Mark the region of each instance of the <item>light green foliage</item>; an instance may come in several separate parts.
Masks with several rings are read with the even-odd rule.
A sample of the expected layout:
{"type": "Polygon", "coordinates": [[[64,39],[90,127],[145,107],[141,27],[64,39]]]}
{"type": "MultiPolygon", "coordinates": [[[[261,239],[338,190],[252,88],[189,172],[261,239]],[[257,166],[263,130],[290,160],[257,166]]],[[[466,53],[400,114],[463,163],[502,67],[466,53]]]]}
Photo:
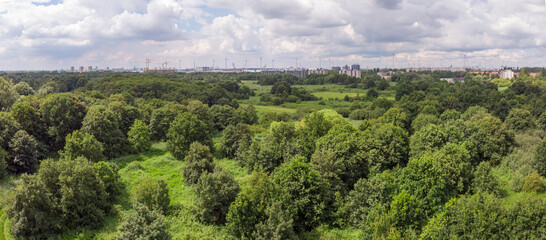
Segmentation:
{"type": "Polygon", "coordinates": [[[328,179],[332,179],[339,178],[344,184],[340,188],[349,191],[360,178],[367,176],[368,170],[367,148],[366,144],[368,136],[356,130],[351,126],[346,125],[344,126],[335,126],[325,135],[316,142],[316,150],[312,158],[312,164],[317,169],[321,169],[321,174],[328,179]],[[327,158],[336,160],[333,161],[321,161],[327,156],[321,156],[329,151],[334,155],[327,158]],[[328,168],[328,165],[333,166],[328,168]]]}
{"type": "Polygon", "coordinates": [[[14,189],[8,203],[7,213],[11,221],[11,230],[14,235],[26,239],[34,238],[42,239],[74,227],[96,227],[101,225],[104,217],[109,212],[112,205],[110,194],[115,194],[107,191],[104,183],[108,181],[95,171],[91,162],[84,158],[77,159],[43,160],[37,174],[31,175],[23,175],[21,184],[14,189]]]}
{"type": "Polygon", "coordinates": [[[388,214],[393,216],[394,224],[398,229],[415,229],[419,228],[420,224],[424,219],[422,215],[423,211],[420,209],[419,204],[414,196],[410,195],[406,190],[402,190],[399,194],[395,196],[390,204],[390,209],[388,214]]]}
{"type": "Polygon", "coordinates": [[[103,152],[103,145],[91,134],[77,130],[72,133],[67,135],[64,150],[60,154],[62,158],[73,159],[79,157],[84,157],[93,162],[97,162],[105,159],[103,152]]]}
{"type": "Polygon", "coordinates": [[[89,108],[89,110],[83,121],[81,131],[93,135],[97,140],[103,144],[104,151],[104,155],[109,158],[113,158],[121,155],[127,151],[127,141],[122,132],[116,114],[111,110],[101,105],[96,105],[89,108]]]}
{"type": "Polygon", "coordinates": [[[546,176],[546,139],[542,141],[542,142],[537,148],[535,155],[536,163],[535,162],[535,167],[539,173],[543,176],[546,176]]]}
{"type": "Polygon", "coordinates": [[[19,130],[12,138],[9,145],[12,158],[13,158],[9,163],[8,167],[12,172],[20,174],[21,173],[33,173],[37,168],[39,163],[38,160],[37,141],[31,136],[23,130],[19,130]]]}
{"type": "Polygon", "coordinates": [[[9,147],[9,143],[17,131],[18,132],[21,128],[21,127],[19,123],[10,114],[6,112],[0,112],[0,147],[7,150],[9,147]]]}
{"type": "Polygon", "coordinates": [[[495,78],[490,81],[495,84],[499,87],[508,87],[512,85],[512,83],[510,79],[502,78],[495,78]]]}
{"type": "Polygon", "coordinates": [[[266,213],[269,218],[264,222],[259,223],[256,227],[256,231],[253,233],[252,237],[257,240],[277,240],[298,239],[296,234],[293,228],[294,221],[291,214],[288,210],[283,208],[281,201],[275,201],[266,209],[266,213]]]}
{"type": "Polygon", "coordinates": [[[143,204],[135,204],[133,207],[136,212],[127,217],[121,225],[119,229],[119,233],[116,240],[147,240],[151,239],[156,240],[170,240],[171,236],[168,231],[167,224],[163,215],[158,210],[151,210],[143,204]]]}
{"type": "Polygon", "coordinates": [[[476,193],[479,192],[483,192],[496,195],[494,196],[501,196],[501,191],[499,183],[495,176],[491,173],[492,168],[489,162],[481,162],[478,167],[474,170],[471,188],[472,192],[476,193]]]}
{"type": "Polygon", "coordinates": [[[10,109],[12,105],[16,102],[19,97],[19,95],[16,90],[14,86],[12,81],[8,78],[7,80],[2,77],[0,77],[0,111],[6,111],[10,109]]]}
{"type": "Polygon", "coordinates": [[[361,178],[355,185],[353,190],[347,196],[343,209],[341,209],[348,223],[354,226],[365,226],[368,218],[368,214],[378,205],[388,204],[391,200],[397,188],[397,179],[398,171],[393,171],[387,170],[383,172],[375,175],[369,179],[361,178]]]}
{"type": "Polygon", "coordinates": [[[518,131],[526,130],[535,127],[535,124],[534,119],[530,112],[527,110],[518,108],[514,108],[512,109],[511,109],[508,115],[505,120],[505,123],[508,128],[511,129],[518,131]]]}
{"type": "Polygon", "coordinates": [[[299,157],[293,159],[289,162],[282,165],[276,172],[273,181],[278,185],[285,195],[287,203],[294,209],[294,228],[297,232],[308,231],[317,226],[325,216],[325,212],[329,199],[328,187],[317,171],[312,169],[310,164],[305,162],[305,158],[299,157]]]}
{"type": "Polygon", "coordinates": [[[514,133],[508,130],[504,124],[497,118],[486,113],[485,115],[476,115],[472,117],[467,121],[465,121],[464,132],[469,142],[474,146],[477,153],[478,161],[492,160],[498,162],[502,156],[508,154],[514,144],[514,133]]]}
{"type": "Polygon", "coordinates": [[[27,95],[32,95],[36,94],[32,87],[27,83],[25,82],[18,82],[14,87],[16,92],[20,95],[26,96],[27,95]]]}
{"type": "Polygon", "coordinates": [[[197,200],[196,204],[197,208],[197,215],[200,220],[207,223],[221,224],[225,223],[227,214],[230,206],[237,196],[239,190],[239,186],[230,173],[223,171],[220,167],[216,167],[213,172],[206,172],[200,176],[198,183],[195,186],[197,196],[197,200]]]}
{"type": "Polygon", "coordinates": [[[440,119],[434,115],[421,113],[417,115],[417,116],[413,121],[411,125],[411,128],[413,132],[415,132],[428,125],[433,124],[439,125],[440,123],[440,119]]]}
{"type": "Polygon", "coordinates": [[[216,130],[220,131],[224,130],[227,126],[231,125],[235,125],[240,122],[242,121],[242,116],[239,116],[239,115],[235,109],[230,106],[226,105],[222,106],[218,105],[213,105],[209,110],[210,116],[216,130]]]}
{"type": "Polygon", "coordinates": [[[502,200],[497,198],[493,195],[480,193],[472,196],[465,195],[458,199],[454,199],[447,203],[444,211],[437,213],[424,228],[420,237],[423,239],[458,239],[462,238],[467,239],[539,239],[543,237],[546,226],[544,219],[546,212],[546,200],[539,197],[534,197],[519,199],[509,205],[503,204],[502,200]]]}
{"type": "Polygon", "coordinates": [[[423,157],[410,160],[406,168],[402,169],[401,182],[400,188],[408,191],[408,193],[416,197],[425,215],[429,216],[440,208],[446,202],[451,198],[467,191],[471,177],[472,170],[469,153],[464,144],[459,145],[453,144],[448,144],[439,151],[433,154],[427,155],[423,157]]]}
{"type": "Polygon", "coordinates": [[[454,109],[449,109],[445,111],[440,115],[440,120],[443,121],[456,120],[460,118],[460,112],[454,109]]]}
{"type": "Polygon", "coordinates": [[[84,104],[78,100],[75,96],[69,93],[64,93],[60,94],[56,94],[48,95],[40,105],[40,112],[44,122],[48,128],[47,133],[53,138],[53,142],[51,144],[53,150],[59,150],[63,147],[66,136],[70,133],[81,128],[83,120],[86,115],[87,110],[84,104]]]}
{"type": "Polygon", "coordinates": [[[197,183],[203,173],[207,172],[212,173],[214,169],[213,157],[208,146],[205,146],[198,142],[193,142],[190,146],[190,150],[184,159],[188,164],[184,167],[183,174],[186,184],[193,184],[197,183]]]}
{"type": "Polygon", "coordinates": [[[293,123],[279,122],[273,122],[271,125],[269,134],[264,137],[261,146],[258,142],[254,142],[249,149],[238,156],[239,161],[242,165],[247,167],[250,171],[255,170],[264,170],[268,172],[271,172],[278,166],[300,152],[297,144],[295,140],[297,134],[293,123]]]}
{"type": "Polygon", "coordinates": [[[239,123],[236,125],[229,125],[222,133],[222,137],[220,141],[220,149],[219,149],[223,156],[231,159],[236,157],[237,153],[244,151],[251,145],[253,133],[248,125],[243,123],[239,123]]]}
{"type": "Polygon", "coordinates": [[[160,179],[154,179],[148,176],[145,176],[140,178],[136,185],[134,187],[133,195],[133,199],[135,203],[143,204],[150,209],[159,211],[164,214],[167,212],[170,203],[169,192],[167,184],[164,180],[160,179]]]}
{"type": "Polygon", "coordinates": [[[406,114],[402,109],[396,107],[392,107],[394,108],[391,108],[380,117],[377,121],[379,123],[390,123],[394,125],[402,128],[406,128],[408,124],[408,120],[406,114]]]}
{"type": "Polygon", "coordinates": [[[147,126],[141,121],[137,119],[134,123],[130,128],[129,132],[127,133],[129,142],[137,152],[144,152],[150,150],[151,146],[150,134],[148,126],[147,126]]]}
{"type": "Polygon", "coordinates": [[[456,143],[460,142],[463,137],[460,128],[456,125],[441,126],[433,124],[429,124],[413,134],[410,139],[410,154],[411,158],[416,158],[422,156],[428,152],[433,152],[441,148],[448,143],[456,143]]]}
{"type": "Polygon", "coordinates": [[[186,112],[177,116],[173,122],[172,122],[167,135],[167,148],[175,158],[180,160],[183,159],[189,150],[190,144],[196,141],[201,143],[210,147],[211,143],[210,135],[208,130],[209,128],[200,120],[194,115],[188,112],[186,112]]]}
{"type": "Polygon", "coordinates": [[[369,167],[371,169],[382,171],[386,169],[390,169],[396,166],[404,166],[408,158],[409,150],[408,133],[402,128],[389,123],[385,124],[376,124],[371,127],[367,144],[369,149],[368,155],[369,167]]]}
{"type": "Polygon", "coordinates": [[[544,182],[544,177],[540,176],[537,171],[535,171],[528,175],[525,179],[522,190],[528,192],[534,192],[541,193],[546,191],[546,185],[544,182]]]}
{"type": "Polygon", "coordinates": [[[267,207],[275,200],[280,200],[279,191],[271,181],[267,174],[259,172],[253,172],[248,180],[247,184],[244,186],[234,202],[230,206],[229,211],[226,217],[226,227],[228,232],[236,238],[249,238],[256,230],[257,224],[266,221],[268,218],[266,211],[267,207]]]}
{"type": "Polygon", "coordinates": [[[537,120],[537,126],[538,128],[543,130],[546,131],[546,112],[545,112],[541,114],[537,120]]]}

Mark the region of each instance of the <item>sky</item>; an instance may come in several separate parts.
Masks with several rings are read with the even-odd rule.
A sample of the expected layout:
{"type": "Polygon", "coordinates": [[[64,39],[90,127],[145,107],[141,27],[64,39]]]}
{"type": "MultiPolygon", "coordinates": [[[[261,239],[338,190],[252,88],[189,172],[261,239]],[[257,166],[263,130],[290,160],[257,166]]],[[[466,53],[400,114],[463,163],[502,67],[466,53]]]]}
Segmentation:
{"type": "Polygon", "coordinates": [[[151,68],[161,67],[165,61],[172,68],[190,68],[194,66],[225,67],[259,67],[261,57],[262,67],[285,67],[326,68],[358,63],[364,68],[384,68],[393,66],[397,68],[416,67],[461,67],[465,65],[469,67],[501,67],[546,66],[546,0],[275,0],[0,0],[0,70],[52,70],[83,66],[119,68],[144,67],[146,58],[151,59],[151,68]]]}

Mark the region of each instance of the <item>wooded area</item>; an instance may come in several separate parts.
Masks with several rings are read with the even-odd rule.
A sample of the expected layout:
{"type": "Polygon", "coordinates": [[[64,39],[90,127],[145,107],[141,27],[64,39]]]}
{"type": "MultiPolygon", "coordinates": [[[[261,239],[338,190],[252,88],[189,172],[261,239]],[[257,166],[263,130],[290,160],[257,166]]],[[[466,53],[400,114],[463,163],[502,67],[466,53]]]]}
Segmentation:
{"type": "Polygon", "coordinates": [[[96,73],[82,74],[58,73],[0,73],[0,185],[2,238],[11,239],[384,239],[544,239],[546,231],[546,76],[523,75],[512,80],[489,79],[482,75],[463,74],[464,82],[449,83],[438,79],[447,73],[396,73],[389,82],[372,71],[364,71],[362,80],[335,73],[298,78],[290,75],[233,74],[131,74],[96,73]]]}

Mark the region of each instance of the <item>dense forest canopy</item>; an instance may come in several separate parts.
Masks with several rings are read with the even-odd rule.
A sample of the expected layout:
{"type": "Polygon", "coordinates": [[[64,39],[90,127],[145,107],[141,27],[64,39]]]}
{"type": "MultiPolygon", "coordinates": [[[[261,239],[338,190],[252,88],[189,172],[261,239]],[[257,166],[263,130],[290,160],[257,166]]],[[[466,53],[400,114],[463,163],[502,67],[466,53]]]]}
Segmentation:
{"type": "Polygon", "coordinates": [[[290,75],[186,73],[159,74],[117,73],[0,73],[0,219],[6,239],[172,239],[199,238],[244,239],[405,239],[485,238],[542,239],[546,230],[546,77],[543,73],[533,77],[528,72],[542,69],[521,69],[520,76],[511,80],[481,74],[442,72],[397,72],[388,80],[379,77],[376,70],[364,71],[361,79],[335,73],[310,75],[303,79],[290,75]],[[439,78],[465,78],[451,84],[439,78]]]}

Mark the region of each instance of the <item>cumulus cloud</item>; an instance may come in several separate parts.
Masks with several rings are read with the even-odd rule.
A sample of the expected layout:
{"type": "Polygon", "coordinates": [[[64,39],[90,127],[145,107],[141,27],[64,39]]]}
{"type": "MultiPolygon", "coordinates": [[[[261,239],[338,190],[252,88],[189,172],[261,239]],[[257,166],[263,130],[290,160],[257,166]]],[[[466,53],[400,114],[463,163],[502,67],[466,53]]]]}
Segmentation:
{"type": "Polygon", "coordinates": [[[501,0],[494,2],[482,0],[287,0],[89,0],[3,0],[0,5],[0,69],[28,69],[28,66],[50,69],[63,68],[72,64],[122,66],[142,66],[144,58],[150,57],[158,61],[178,61],[187,68],[195,62],[203,64],[226,58],[241,62],[251,58],[254,63],[260,56],[275,61],[277,66],[293,66],[296,58],[305,67],[316,67],[319,56],[339,65],[358,61],[369,67],[391,66],[394,52],[400,67],[425,64],[461,65],[461,58],[466,55],[472,64],[494,66],[513,64],[545,66],[546,34],[542,27],[546,21],[546,4],[544,0],[501,0]]]}

